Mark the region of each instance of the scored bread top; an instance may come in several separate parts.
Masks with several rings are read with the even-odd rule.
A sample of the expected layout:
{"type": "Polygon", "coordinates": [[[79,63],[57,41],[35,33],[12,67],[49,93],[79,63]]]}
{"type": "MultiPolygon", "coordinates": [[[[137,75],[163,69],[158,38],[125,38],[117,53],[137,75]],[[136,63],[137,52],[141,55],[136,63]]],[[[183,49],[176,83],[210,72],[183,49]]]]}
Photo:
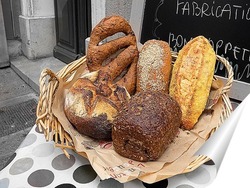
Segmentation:
{"type": "Polygon", "coordinates": [[[207,102],[211,86],[214,73],[216,60],[216,56],[215,52],[210,43],[204,36],[198,36],[191,40],[181,49],[175,62],[173,68],[172,75],[169,92],[171,96],[177,100],[181,107],[182,111],[182,124],[184,128],[189,130],[192,129],[203,111],[207,102]]]}

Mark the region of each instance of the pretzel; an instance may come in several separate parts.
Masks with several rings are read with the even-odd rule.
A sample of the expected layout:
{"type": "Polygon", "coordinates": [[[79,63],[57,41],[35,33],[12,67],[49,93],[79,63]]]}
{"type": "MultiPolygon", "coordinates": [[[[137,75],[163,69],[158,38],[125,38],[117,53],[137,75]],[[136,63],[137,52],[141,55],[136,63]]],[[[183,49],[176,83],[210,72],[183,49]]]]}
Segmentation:
{"type": "Polygon", "coordinates": [[[105,18],[98,23],[93,29],[90,36],[90,40],[87,53],[87,64],[88,68],[91,72],[94,71],[101,70],[108,73],[110,75],[112,82],[125,87],[130,94],[133,94],[135,90],[136,80],[136,67],[139,54],[136,43],[136,38],[132,29],[128,22],[123,18],[119,16],[111,16],[105,18]],[[103,44],[100,43],[108,37],[120,32],[125,35],[113,40],[107,42],[103,44]]]}

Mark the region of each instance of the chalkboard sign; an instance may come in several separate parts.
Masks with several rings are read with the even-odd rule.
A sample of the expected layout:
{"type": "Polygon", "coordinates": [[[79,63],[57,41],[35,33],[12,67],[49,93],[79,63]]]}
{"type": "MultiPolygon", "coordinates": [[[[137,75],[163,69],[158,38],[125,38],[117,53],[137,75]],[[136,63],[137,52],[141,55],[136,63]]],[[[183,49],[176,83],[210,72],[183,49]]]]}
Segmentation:
{"type": "MultiPolygon", "coordinates": [[[[179,51],[190,39],[200,35],[202,35],[209,39],[217,54],[228,59],[234,70],[234,79],[243,82],[250,83],[250,4],[249,0],[147,0],[146,2],[141,37],[141,44],[150,39],[159,39],[164,40],[169,43],[170,47],[175,51],[179,51]]],[[[218,63],[216,67],[216,74],[222,76],[226,76],[226,72],[224,67],[222,64],[218,63]]]]}

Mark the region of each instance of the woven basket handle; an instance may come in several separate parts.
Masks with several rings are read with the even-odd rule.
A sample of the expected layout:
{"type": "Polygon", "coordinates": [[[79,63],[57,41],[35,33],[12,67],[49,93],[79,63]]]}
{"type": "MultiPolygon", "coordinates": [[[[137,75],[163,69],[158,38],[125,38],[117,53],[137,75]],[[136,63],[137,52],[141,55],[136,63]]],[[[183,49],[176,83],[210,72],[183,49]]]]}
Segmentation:
{"type": "Polygon", "coordinates": [[[49,69],[45,69],[41,72],[39,81],[40,85],[40,92],[39,99],[36,112],[37,119],[36,120],[36,124],[41,126],[43,127],[39,127],[40,131],[42,131],[41,129],[45,130],[46,132],[46,126],[43,120],[44,118],[48,119],[52,119],[48,117],[52,114],[52,106],[53,98],[55,91],[58,86],[59,83],[58,78],[54,72],[49,69]]]}
{"type": "Polygon", "coordinates": [[[64,66],[59,72],[58,71],[56,75],[60,77],[61,78],[66,79],[72,75],[80,66],[82,66],[85,61],[86,57],[87,56],[84,56],[70,63],[66,66],[64,66]]]}
{"type": "MultiPolygon", "coordinates": [[[[59,79],[66,79],[72,75],[75,71],[76,70],[82,65],[85,58],[86,57],[83,57],[70,63],[62,68],[59,72],[55,73],[51,70],[49,69],[45,69],[41,72],[39,80],[40,88],[40,97],[42,101],[43,104],[45,99],[49,94],[51,99],[53,96],[59,83],[59,79]],[[53,84],[50,83],[53,81],[53,84]]],[[[50,104],[52,103],[47,103],[48,101],[44,102],[47,104],[50,104]]],[[[47,105],[49,106],[51,105],[47,105]]]]}
{"type": "Polygon", "coordinates": [[[43,96],[44,98],[44,96],[48,97],[48,92],[51,95],[55,95],[53,94],[55,93],[50,91],[55,91],[58,85],[59,81],[59,80],[57,76],[52,70],[48,69],[44,69],[41,73],[39,81],[40,85],[40,94],[41,98],[43,96]],[[50,87],[52,80],[53,82],[53,88],[51,85],[50,87]]]}
{"type": "MultiPolygon", "coordinates": [[[[59,72],[55,73],[51,70],[49,69],[45,69],[41,72],[39,80],[40,88],[40,93],[36,114],[37,115],[36,124],[40,126],[39,129],[43,129],[45,132],[48,131],[44,121],[44,119],[48,119],[48,121],[52,121],[53,117],[52,108],[52,106],[54,95],[58,86],[59,86],[59,80],[62,79],[67,80],[72,74],[76,72],[78,68],[82,65],[86,57],[82,57],[72,62],[62,68],[59,72]]],[[[45,138],[49,140],[48,135],[49,135],[49,131],[48,134],[45,134],[47,138],[45,138]]]]}
{"type": "Polygon", "coordinates": [[[216,57],[217,61],[218,61],[224,64],[225,67],[227,71],[227,81],[224,86],[222,90],[222,93],[226,93],[231,89],[234,78],[234,76],[233,69],[229,62],[224,58],[218,55],[216,57]]]}

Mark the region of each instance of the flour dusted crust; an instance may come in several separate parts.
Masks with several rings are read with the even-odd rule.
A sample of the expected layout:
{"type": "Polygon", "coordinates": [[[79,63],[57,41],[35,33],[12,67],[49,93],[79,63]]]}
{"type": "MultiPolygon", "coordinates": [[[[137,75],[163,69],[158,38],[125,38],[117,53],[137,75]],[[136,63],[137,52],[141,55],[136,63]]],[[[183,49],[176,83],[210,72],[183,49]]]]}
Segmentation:
{"type": "Polygon", "coordinates": [[[71,123],[78,131],[80,133],[98,140],[111,140],[111,131],[112,123],[120,108],[123,102],[130,99],[128,98],[130,97],[125,88],[115,85],[111,83],[109,75],[107,73],[99,71],[94,71],[77,80],[69,90],[65,98],[65,103],[64,108],[65,114],[68,119],[71,123]]]}
{"type": "Polygon", "coordinates": [[[152,90],[153,91],[163,91],[168,93],[168,89],[170,80],[171,66],[171,58],[172,60],[170,48],[167,42],[159,40],[150,40],[146,42],[145,42],[139,55],[138,63],[137,68],[137,89],[136,87],[137,92],[144,91],[152,90]]]}
{"type": "Polygon", "coordinates": [[[123,156],[134,160],[141,161],[152,161],[157,159],[161,156],[168,146],[176,136],[178,132],[180,126],[181,120],[181,111],[179,106],[177,102],[171,97],[167,94],[157,91],[146,91],[137,93],[127,102],[123,105],[118,115],[115,119],[113,123],[112,135],[113,143],[114,148],[116,152],[123,156]]]}
{"type": "Polygon", "coordinates": [[[114,16],[107,17],[101,20],[93,29],[90,36],[90,40],[87,53],[87,65],[89,70],[92,71],[101,70],[110,74],[111,80],[121,86],[124,86],[131,95],[135,92],[136,84],[136,67],[139,53],[137,47],[136,38],[132,29],[130,25],[123,17],[114,15],[114,16]],[[119,34],[123,32],[123,35],[116,38],[107,42],[103,42],[103,40],[115,34],[119,34]]]}
{"type": "Polygon", "coordinates": [[[182,128],[189,130],[193,129],[199,118],[205,108],[208,98],[210,91],[211,86],[214,73],[216,60],[216,56],[215,52],[210,43],[204,36],[198,36],[191,40],[181,49],[175,62],[173,68],[170,86],[169,93],[171,96],[177,100],[181,107],[182,113],[182,128]]]}

